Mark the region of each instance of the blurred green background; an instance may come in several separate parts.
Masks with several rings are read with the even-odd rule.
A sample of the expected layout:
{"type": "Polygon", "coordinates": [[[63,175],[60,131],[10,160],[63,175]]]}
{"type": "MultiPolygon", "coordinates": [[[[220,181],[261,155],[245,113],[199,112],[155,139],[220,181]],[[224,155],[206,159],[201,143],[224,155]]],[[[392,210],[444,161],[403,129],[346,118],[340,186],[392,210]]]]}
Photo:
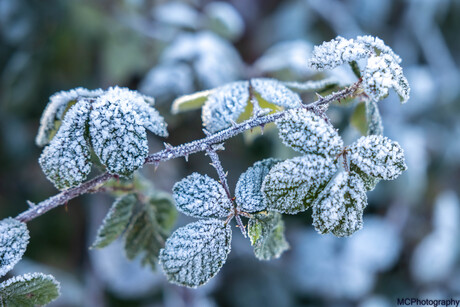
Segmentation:
{"type": "MultiPolygon", "coordinates": [[[[380,37],[402,57],[404,71],[412,87],[411,100],[401,107],[395,94],[379,104],[387,136],[400,142],[405,151],[409,170],[394,182],[382,182],[371,192],[362,230],[351,238],[341,239],[315,234],[308,213],[285,217],[291,249],[277,261],[259,262],[253,256],[249,242],[235,231],[232,254],[219,275],[209,284],[195,291],[168,285],[160,272],[154,273],[134,262],[127,262],[118,243],[102,251],[89,251],[88,247],[111,201],[110,197],[102,195],[85,195],[29,223],[31,238],[24,260],[14,269],[13,274],[34,271],[51,272],[62,282],[62,297],[52,304],[59,306],[395,306],[396,298],[413,297],[436,299],[460,298],[460,205],[459,201],[460,153],[460,69],[460,2],[455,0],[351,1],[327,0],[270,0],[217,2],[196,0],[184,1],[156,1],[136,0],[114,1],[66,1],[0,0],[0,218],[14,216],[27,209],[26,199],[38,203],[57,192],[41,171],[37,161],[42,150],[33,144],[41,113],[53,93],[81,86],[91,89],[118,85],[140,90],[157,98],[157,107],[169,123],[169,143],[175,145],[203,137],[199,110],[173,116],[170,112],[171,101],[177,96],[255,75],[260,75],[300,81],[318,77],[304,65],[312,46],[341,35],[347,38],[368,34],[380,37]]],[[[233,188],[240,173],[254,162],[270,156],[285,158],[293,155],[279,143],[276,131],[269,130],[262,136],[241,136],[229,141],[221,157],[233,188]]],[[[156,173],[147,165],[142,171],[158,188],[169,191],[175,182],[194,171],[215,175],[206,157],[198,153],[190,157],[189,163],[179,160],[162,164],[156,173]]],[[[354,139],[360,132],[349,123],[354,107],[332,107],[329,115],[346,140],[354,139]]],[[[150,136],[151,153],[161,149],[163,140],[150,136]]],[[[332,74],[346,82],[350,72],[339,71],[332,74]]],[[[189,221],[182,215],[177,225],[189,221]]]]}

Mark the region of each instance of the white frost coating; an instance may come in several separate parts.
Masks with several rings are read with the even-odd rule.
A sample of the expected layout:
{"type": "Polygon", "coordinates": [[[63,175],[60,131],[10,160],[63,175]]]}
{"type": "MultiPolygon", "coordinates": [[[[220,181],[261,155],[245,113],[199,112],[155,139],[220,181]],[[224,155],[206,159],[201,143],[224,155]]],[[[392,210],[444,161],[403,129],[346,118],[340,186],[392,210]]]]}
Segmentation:
{"type": "Polygon", "coordinates": [[[282,213],[293,214],[306,210],[317,197],[335,173],[337,170],[337,166],[334,162],[333,158],[326,158],[315,155],[305,155],[305,156],[293,158],[277,164],[273,167],[265,178],[262,185],[262,189],[267,206],[271,210],[277,211],[282,213]]]}
{"type": "Polygon", "coordinates": [[[363,227],[363,211],[367,204],[367,197],[363,181],[355,174],[352,173],[348,176],[347,185],[344,192],[344,203],[345,211],[341,219],[336,227],[332,231],[333,234],[339,237],[350,236],[363,227]]]}
{"type": "Polygon", "coordinates": [[[276,123],[279,129],[279,135],[284,144],[291,147],[298,152],[309,154],[318,154],[324,156],[335,156],[343,149],[343,142],[337,131],[332,125],[328,124],[325,120],[313,113],[302,108],[298,109],[290,110],[287,115],[276,121],[276,123]]]}
{"type": "Polygon", "coordinates": [[[103,90],[99,89],[93,90],[89,90],[80,87],[67,91],[61,91],[51,96],[49,102],[44,111],[40,120],[40,125],[36,139],[36,144],[39,146],[44,146],[48,144],[53,133],[56,129],[56,122],[62,120],[70,102],[78,100],[80,98],[91,98],[96,97],[102,94],[103,90]]]}
{"type": "Polygon", "coordinates": [[[216,275],[226,260],[231,248],[231,243],[232,233],[229,225],[225,225],[223,221],[215,219],[208,219],[189,224],[176,230],[165,243],[165,248],[160,251],[160,263],[169,281],[179,285],[195,288],[208,282],[212,277],[216,275]]]}
{"type": "Polygon", "coordinates": [[[373,56],[368,59],[367,65],[363,74],[363,87],[367,94],[377,101],[386,97],[389,93],[389,89],[393,88],[399,96],[402,103],[404,103],[408,101],[410,94],[410,87],[401,67],[389,54],[384,54],[380,56],[373,56]]]}
{"type": "Polygon", "coordinates": [[[315,46],[312,53],[312,56],[309,60],[308,64],[310,67],[320,71],[332,69],[345,63],[367,58],[375,52],[363,43],[357,40],[350,39],[346,39],[340,36],[328,42],[325,42],[318,46],[315,46]]]}
{"type": "Polygon", "coordinates": [[[198,27],[200,22],[200,16],[198,12],[194,8],[194,7],[186,3],[178,1],[172,1],[157,5],[156,5],[153,12],[153,17],[159,22],[167,24],[171,26],[178,27],[189,28],[194,29],[198,27]]]}
{"type": "Polygon", "coordinates": [[[246,212],[258,212],[266,209],[266,205],[264,201],[262,191],[261,191],[263,180],[273,166],[282,161],[280,160],[270,158],[257,162],[245,172],[241,175],[237,183],[235,191],[236,201],[240,209],[246,212]]]}
{"type": "Polygon", "coordinates": [[[313,47],[309,42],[302,40],[292,40],[278,43],[271,47],[255,62],[254,66],[262,72],[274,73],[284,70],[288,70],[299,76],[308,76],[312,74],[312,71],[306,69],[313,47]]]}
{"type": "Polygon", "coordinates": [[[66,113],[63,122],[56,135],[48,146],[43,151],[39,159],[41,167],[47,178],[60,190],[78,185],[85,180],[91,170],[91,166],[89,145],[85,135],[89,114],[90,103],[85,100],[80,100],[66,113]]]}
{"type": "Polygon", "coordinates": [[[197,173],[193,173],[175,184],[173,188],[173,194],[178,210],[187,215],[200,218],[226,218],[230,213],[232,209],[232,204],[228,198],[224,189],[220,183],[206,175],[202,175],[197,173]]]}
{"type": "Polygon", "coordinates": [[[377,49],[377,51],[381,53],[379,54],[384,54],[388,55],[392,57],[397,64],[401,63],[401,58],[396,54],[393,51],[389,46],[385,45],[384,41],[377,37],[369,36],[371,35],[368,35],[364,36],[358,36],[355,41],[362,43],[370,49],[373,48],[377,49]]]}
{"type": "Polygon", "coordinates": [[[29,273],[21,276],[15,276],[0,284],[0,303],[4,306],[28,306],[45,305],[56,299],[60,294],[60,283],[51,275],[46,275],[42,273],[29,273]]]}
{"type": "Polygon", "coordinates": [[[12,218],[7,218],[0,221],[0,277],[4,275],[13,268],[16,264],[22,257],[26,249],[27,245],[29,241],[29,233],[26,224],[18,221],[12,218]]]}
{"type": "Polygon", "coordinates": [[[299,95],[289,89],[280,82],[274,79],[262,78],[258,78],[256,79],[251,79],[251,85],[256,92],[265,100],[279,106],[286,108],[295,108],[300,106],[302,102],[299,95]]]}
{"type": "Polygon", "coordinates": [[[106,94],[100,97],[93,103],[90,118],[89,130],[94,151],[100,160],[107,168],[110,173],[127,176],[144,164],[143,163],[148,153],[147,138],[145,128],[142,126],[143,120],[136,111],[136,105],[127,99],[130,95],[124,96],[120,96],[121,92],[116,88],[109,90],[106,94]]]}
{"type": "Polygon", "coordinates": [[[407,167],[405,163],[404,152],[398,143],[382,136],[372,135],[362,137],[349,147],[349,155],[348,155],[351,167],[357,169],[367,175],[385,180],[395,180],[407,167]]]}
{"type": "Polygon", "coordinates": [[[244,111],[249,99],[249,83],[246,81],[241,81],[237,82],[234,82],[213,90],[204,105],[202,111],[202,121],[207,130],[213,133],[229,127],[235,122],[244,111]]]}
{"type": "Polygon", "coordinates": [[[345,213],[345,193],[347,188],[348,176],[348,172],[340,172],[328,185],[314,202],[312,205],[312,210],[313,224],[315,228],[319,233],[324,234],[329,232],[337,226],[345,213]]]}

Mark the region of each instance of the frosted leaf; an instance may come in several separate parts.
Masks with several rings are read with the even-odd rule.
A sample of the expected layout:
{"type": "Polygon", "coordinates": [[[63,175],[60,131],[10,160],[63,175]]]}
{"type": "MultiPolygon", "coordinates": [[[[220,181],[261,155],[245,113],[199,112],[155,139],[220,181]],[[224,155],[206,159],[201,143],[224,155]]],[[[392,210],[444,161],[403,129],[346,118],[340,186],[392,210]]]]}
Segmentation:
{"type": "Polygon", "coordinates": [[[138,124],[143,126],[150,131],[158,136],[167,137],[168,133],[166,129],[166,124],[162,116],[159,115],[158,111],[153,108],[154,103],[154,99],[148,96],[142,95],[135,91],[130,90],[127,88],[120,88],[116,86],[108,89],[102,98],[113,103],[120,104],[128,104],[132,105],[133,110],[137,113],[140,119],[138,124]]]}
{"type": "Polygon", "coordinates": [[[214,89],[203,106],[202,117],[203,124],[207,130],[213,133],[222,130],[231,126],[234,121],[235,123],[245,109],[249,99],[249,83],[246,81],[239,81],[214,89]]]}
{"type": "Polygon", "coordinates": [[[289,245],[285,238],[284,231],[284,223],[281,214],[276,212],[270,212],[267,214],[262,213],[260,214],[256,214],[255,217],[250,219],[248,223],[248,235],[254,248],[254,252],[256,257],[261,260],[269,260],[279,258],[283,252],[289,249],[289,245]]]}
{"type": "Polygon", "coordinates": [[[85,180],[91,170],[90,152],[86,134],[87,125],[89,117],[89,102],[85,100],[80,100],[66,113],[63,122],[56,135],[48,146],[43,151],[39,159],[41,167],[47,178],[60,190],[78,185],[85,180]]]}
{"type": "Polygon", "coordinates": [[[245,172],[241,175],[237,183],[235,191],[236,201],[240,209],[245,212],[258,212],[266,209],[266,205],[264,201],[262,191],[261,191],[263,180],[273,166],[281,161],[281,160],[270,158],[257,162],[245,172]]]}
{"type": "Polygon", "coordinates": [[[207,218],[211,217],[216,218],[224,218],[228,216],[233,207],[224,189],[220,183],[206,175],[202,175],[197,173],[193,173],[175,184],[173,188],[173,194],[178,210],[187,215],[200,218],[207,218]]]}
{"type": "Polygon", "coordinates": [[[128,225],[130,221],[133,211],[134,206],[137,200],[134,194],[129,194],[122,197],[116,199],[103,221],[101,226],[99,229],[95,240],[91,247],[92,248],[102,248],[110,244],[122,234],[128,225]]]}
{"type": "Polygon", "coordinates": [[[231,249],[231,242],[232,234],[230,226],[225,224],[223,221],[215,219],[210,219],[206,220],[200,220],[194,223],[189,224],[176,230],[166,242],[165,248],[160,251],[160,262],[167,277],[170,282],[180,285],[195,288],[208,282],[212,277],[216,275],[225,262],[231,249]]]}
{"type": "Polygon", "coordinates": [[[128,259],[134,259],[141,254],[141,259],[142,265],[149,265],[152,269],[156,269],[156,264],[158,260],[160,249],[164,247],[166,238],[169,236],[176,219],[177,213],[174,206],[173,201],[169,195],[165,193],[157,193],[149,195],[147,200],[143,205],[140,211],[132,217],[132,220],[126,231],[125,240],[125,251],[128,259]]]}
{"type": "Polygon", "coordinates": [[[158,104],[163,104],[170,103],[175,97],[193,92],[194,88],[193,82],[193,78],[189,78],[193,73],[190,67],[184,63],[172,63],[170,64],[158,65],[151,69],[142,81],[139,87],[139,91],[155,98],[158,104]]]}
{"type": "Polygon", "coordinates": [[[329,42],[325,42],[318,46],[315,46],[312,53],[312,57],[310,58],[308,63],[310,67],[320,71],[332,69],[343,64],[362,59],[367,58],[373,54],[374,52],[365,44],[357,40],[347,39],[339,36],[329,42]]]}
{"type": "Polygon", "coordinates": [[[12,218],[7,218],[0,221],[0,277],[4,275],[14,267],[21,259],[26,249],[27,245],[29,241],[29,233],[26,224],[18,221],[12,218]]]}
{"type": "Polygon", "coordinates": [[[187,111],[191,110],[200,109],[204,104],[213,90],[205,90],[207,91],[202,91],[192,94],[179,97],[173,101],[171,108],[171,113],[176,114],[187,111]]]}
{"type": "Polygon", "coordinates": [[[384,98],[388,95],[390,88],[393,88],[399,96],[402,103],[406,103],[409,98],[410,92],[410,88],[407,80],[403,73],[401,66],[393,59],[393,57],[387,54],[385,54],[378,56],[373,56],[368,59],[367,65],[363,74],[363,88],[370,97],[378,101],[384,98]]]}
{"type": "Polygon", "coordinates": [[[301,108],[297,109],[289,110],[287,114],[276,122],[279,129],[279,135],[284,144],[291,147],[298,152],[309,154],[318,154],[324,156],[334,156],[341,152],[344,143],[333,126],[329,124],[323,119],[314,113],[301,108]]]}
{"type": "Polygon", "coordinates": [[[307,76],[311,75],[311,71],[306,70],[305,68],[308,64],[308,58],[310,57],[313,47],[309,42],[302,40],[294,40],[290,41],[286,41],[278,43],[268,49],[253,65],[260,71],[264,73],[274,73],[288,70],[287,71],[291,72],[297,76],[307,76]]]}
{"type": "Polygon", "coordinates": [[[345,206],[345,194],[347,189],[348,173],[346,172],[340,172],[328,185],[314,202],[312,206],[312,210],[313,224],[318,232],[322,234],[328,233],[338,225],[344,214],[346,209],[345,206]]]}
{"type": "Polygon", "coordinates": [[[44,111],[40,120],[40,125],[36,139],[36,144],[39,146],[44,146],[48,144],[54,136],[60,125],[68,109],[81,98],[93,98],[99,96],[104,92],[100,89],[94,90],[89,90],[82,88],[77,88],[67,91],[63,91],[56,93],[50,97],[50,100],[44,111]]]}
{"type": "Polygon", "coordinates": [[[376,186],[380,181],[382,179],[380,179],[376,177],[370,176],[364,173],[355,165],[351,165],[350,167],[350,171],[353,173],[354,173],[360,177],[363,182],[364,186],[366,191],[370,191],[374,190],[376,186]]]}
{"type": "Polygon", "coordinates": [[[398,143],[382,136],[372,135],[370,136],[362,137],[350,146],[348,158],[349,158],[351,169],[355,168],[367,175],[385,180],[392,180],[397,178],[407,167],[405,163],[404,152],[398,143]]]}
{"type": "Polygon", "coordinates": [[[229,3],[221,1],[218,1],[209,3],[204,7],[203,11],[207,16],[209,20],[209,27],[215,32],[228,39],[233,40],[239,38],[243,34],[245,25],[243,20],[238,11],[229,3]]]}
{"type": "Polygon", "coordinates": [[[286,108],[292,108],[299,107],[302,103],[299,95],[289,89],[280,82],[274,79],[262,78],[255,79],[251,79],[250,83],[254,90],[256,92],[265,100],[278,106],[286,108]]]}
{"type": "Polygon", "coordinates": [[[357,36],[356,41],[361,43],[365,45],[366,47],[370,49],[375,48],[379,55],[380,54],[385,54],[391,56],[395,62],[399,64],[401,62],[401,58],[396,54],[395,54],[391,48],[386,45],[385,45],[384,41],[377,37],[367,35],[365,36],[357,36]]]}
{"type": "Polygon", "coordinates": [[[368,128],[367,131],[367,135],[383,135],[383,125],[381,116],[379,111],[378,106],[375,100],[369,100],[365,102],[366,115],[366,119],[368,128]]]}
{"type": "Polygon", "coordinates": [[[0,304],[3,306],[16,307],[31,307],[39,305],[42,306],[48,304],[60,296],[60,284],[53,276],[40,273],[30,273],[20,276],[16,276],[0,284],[0,304]]]}
{"type": "Polygon", "coordinates": [[[117,88],[112,89],[114,90],[109,90],[105,95],[101,96],[93,103],[90,115],[90,122],[89,129],[93,148],[95,153],[111,174],[127,176],[142,166],[148,153],[147,138],[145,129],[142,125],[145,121],[137,112],[137,105],[128,100],[131,95],[123,96],[117,88]]]}
{"type": "Polygon", "coordinates": [[[367,197],[365,191],[364,184],[359,176],[352,173],[348,176],[347,185],[344,195],[344,202],[343,204],[345,208],[343,216],[336,227],[332,231],[333,234],[339,237],[349,236],[362,228],[363,224],[363,211],[367,204],[367,197]]]}
{"type": "Polygon", "coordinates": [[[229,42],[210,32],[199,32],[197,33],[190,33],[182,34],[171,44],[163,51],[160,61],[165,64],[181,62],[190,63],[191,67],[195,73],[199,86],[204,89],[214,88],[226,83],[239,79],[242,73],[243,64],[238,52],[229,42]]]}
{"type": "Polygon", "coordinates": [[[292,214],[307,210],[310,205],[318,196],[337,170],[337,166],[332,158],[326,158],[315,155],[305,155],[305,156],[293,158],[277,164],[273,167],[265,178],[262,185],[262,189],[268,209],[283,213],[292,214]]]}
{"type": "Polygon", "coordinates": [[[193,6],[179,1],[170,1],[159,5],[155,5],[153,12],[152,12],[155,19],[160,22],[174,27],[196,29],[200,22],[200,17],[199,13],[195,10],[193,6]]]}

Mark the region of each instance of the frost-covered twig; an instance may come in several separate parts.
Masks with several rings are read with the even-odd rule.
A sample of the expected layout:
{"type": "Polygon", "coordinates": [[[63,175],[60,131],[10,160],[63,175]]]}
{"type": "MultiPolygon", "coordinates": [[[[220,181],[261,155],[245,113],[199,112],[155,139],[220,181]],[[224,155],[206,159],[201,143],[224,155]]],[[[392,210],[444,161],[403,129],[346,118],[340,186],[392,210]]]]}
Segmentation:
{"type": "MultiPolygon", "coordinates": [[[[173,147],[169,147],[163,150],[148,156],[145,160],[144,164],[151,164],[158,165],[158,163],[180,157],[185,157],[191,154],[208,150],[210,146],[218,144],[238,135],[247,130],[273,122],[284,117],[287,113],[287,110],[259,117],[255,117],[213,134],[202,139],[183,144],[173,147]]],[[[84,194],[96,189],[110,179],[116,177],[113,174],[105,173],[97,177],[83,183],[77,187],[68,189],[39,203],[18,215],[16,219],[23,222],[28,222],[50,210],[66,203],[77,196],[84,194]]],[[[361,80],[348,87],[321,98],[316,101],[306,105],[301,106],[307,110],[314,110],[319,106],[328,104],[334,101],[341,100],[351,96],[357,91],[361,84],[361,80]]]]}

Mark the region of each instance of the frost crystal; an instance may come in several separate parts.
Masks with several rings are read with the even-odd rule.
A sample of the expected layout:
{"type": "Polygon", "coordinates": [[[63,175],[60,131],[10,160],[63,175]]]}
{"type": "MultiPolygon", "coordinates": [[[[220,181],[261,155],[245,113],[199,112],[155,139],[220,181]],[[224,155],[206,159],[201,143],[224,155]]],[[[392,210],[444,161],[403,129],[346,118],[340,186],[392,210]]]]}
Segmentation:
{"type": "Polygon", "coordinates": [[[372,135],[373,136],[360,137],[349,149],[349,156],[350,166],[359,170],[366,175],[385,180],[392,180],[397,178],[401,173],[407,169],[405,162],[404,154],[403,150],[398,143],[382,136],[372,135]]]}
{"type": "Polygon", "coordinates": [[[40,273],[32,273],[14,277],[0,284],[0,302],[1,306],[12,306],[31,307],[39,305],[42,306],[47,304],[56,299],[60,294],[60,284],[53,276],[40,273]]]}
{"type": "Polygon", "coordinates": [[[59,189],[63,189],[78,185],[85,180],[91,170],[91,166],[89,146],[86,135],[86,127],[89,115],[89,102],[82,100],[74,105],[66,114],[62,124],[49,146],[44,149],[39,159],[39,162],[43,171],[49,180],[59,189]]]}
{"type": "Polygon", "coordinates": [[[253,88],[261,97],[263,99],[278,106],[286,108],[293,108],[301,106],[301,100],[299,95],[289,89],[284,85],[280,82],[274,79],[259,78],[257,79],[251,79],[251,85],[253,88]]]}
{"type": "Polygon", "coordinates": [[[370,57],[374,52],[367,46],[364,43],[357,40],[350,39],[348,40],[339,36],[338,37],[330,41],[314,47],[312,54],[312,57],[309,61],[309,66],[317,70],[329,70],[346,63],[370,57]]]}
{"type": "Polygon", "coordinates": [[[231,242],[232,234],[230,226],[223,223],[225,222],[215,219],[208,219],[189,224],[176,230],[166,242],[165,248],[160,251],[160,262],[165,273],[169,281],[179,285],[195,288],[208,282],[212,277],[216,275],[226,260],[231,248],[231,242]]]}
{"type": "Polygon", "coordinates": [[[203,107],[202,114],[202,121],[207,130],[213,133],[229,127],[235,122],[244,111],[249,99],[249,83],[246,81],[239,81],[223,86],[212,91],[211,95],[208,98],[203,107]]]}
{"type": "Polygon", "coordinates": [[[337,166],[332,158],[326,158],[315,155],[305,155],[305,156],[293,158],[277,164],[270,170],[263,183],[262,188],[267,206],[269,210],[278,211],[282,213],[293,214],[306,210],[316,198],[332,177],[337,170],[337,166]]]}
{"type": "Polygon", "coordinates": [[[356,174],[352,174],[348,177],[347,186],[344,195],[344,201],[345,211],[337,226],[332,230],[333,234],[339,237],[350,236],[354,233],[362,228],[363,224],[363,211],[367,204],[367,197],[365,191],[364,184],[360,178],[356,174]]]}
{"type": "Polygon", "coordinates": [[[267,214],[256,214],[254,218],[250,219],[248,225],[248,233],[251,243],[254,247],[254,252],[256,257],[261,260],[269,260],[279,258],[283,252],[289,249],[289,245],[284,236],[284,224],[281,214],[276,212],[270,212],[267,214]]]}
{"type": "Polygon", "coordinates": [[[245,172],[240,177],[237,183],[235,192],[236,200],[240,209],[246,212],[258,212],[266,209],[266,205],[264,201],[262,191],[261,191],[263,180],[273,166],[281,161],[281,160],[269,158],[268,159],[257,162],[245,172]]]}
{"type": "Polygon", "coordinates": [[[391,56],[394,60],[395,62],[399,64],[401,62],[401,58],[396,54],[393,51],[389,46],[385,45],[384,41],[377,37],[375,37],[367,35],[368,36],[358,36],[355,40],[363,44],[368,48],[370,49],[374,48],[379,54],[385,54],[391,56]]]}
{"type": "Polygon", "coordinates": [[[279,129],[279,134],[284,144],[291,147],[297,151],[308,154],[318,154],[324,156],[335,156],[343,149],[343,142],[335,129],[323,119],[312,112],[310,112],[302,108],[289,110],[287,115],[276,121],[276,123],[279,129]]]}
{"type": "Polygon", "coordinates": [[[133,211],[134,206],[137,201],[135,195],[129,194],[124,196],[117,199],[113,204],[103,221],[101,226],[98,231],[97,236],[91,248],[103,248],[111,243],[122,234],[128,225],[130,221],[133,211]]]}
{"type": "Polygon", "coordinates": [[[58,92],[50,97],[50,100],[44,111],[40,120],[40,125],[38,133],[36,137],[36,144],[39,146],[44,146],[48,144],[54,135],[65,115],[67,110],[71,107],[72,103],[76,102],[81,98],[89,98],[96,97],[102,94],[104,92],[100,89],[94,90],[89,90],[82,88],[76,88],[71,90],[58,92]]]}
{"type": "Polygon", "coordinates": [[[187,215],[200,218],[207,218],[211,217],[216,218],[223,218],[227,217],[232,209],[232,205],[226,194],[225,190],[220,183],[206,175],[202,175],[197,173],[193,173],[175,184],[173,188],[173,194],[178,210],[187,215]]]}
{"type": "Polygon", "coordinates": [[[410,88],[407,80],[403,73],[401,66],[394,60],[394,58],[387,54],[384,54],[379,56],[373,56],[369,58],[363,76],[363,87],[367,94],[377,101],[384,98],[388,95],[390,87],[393,88],[399,96],[402,103],[406,103],[409,98],[410,92],[410,88]]]}
{"type": "Polygon", "coordinates": [[[13,268],[16,263],[21,259],[26,249],[29,239],[29,233],[26,224],[18,221],[12,218],[8,218],[0,221],[0,277],[4,275],[13,268]]]}

